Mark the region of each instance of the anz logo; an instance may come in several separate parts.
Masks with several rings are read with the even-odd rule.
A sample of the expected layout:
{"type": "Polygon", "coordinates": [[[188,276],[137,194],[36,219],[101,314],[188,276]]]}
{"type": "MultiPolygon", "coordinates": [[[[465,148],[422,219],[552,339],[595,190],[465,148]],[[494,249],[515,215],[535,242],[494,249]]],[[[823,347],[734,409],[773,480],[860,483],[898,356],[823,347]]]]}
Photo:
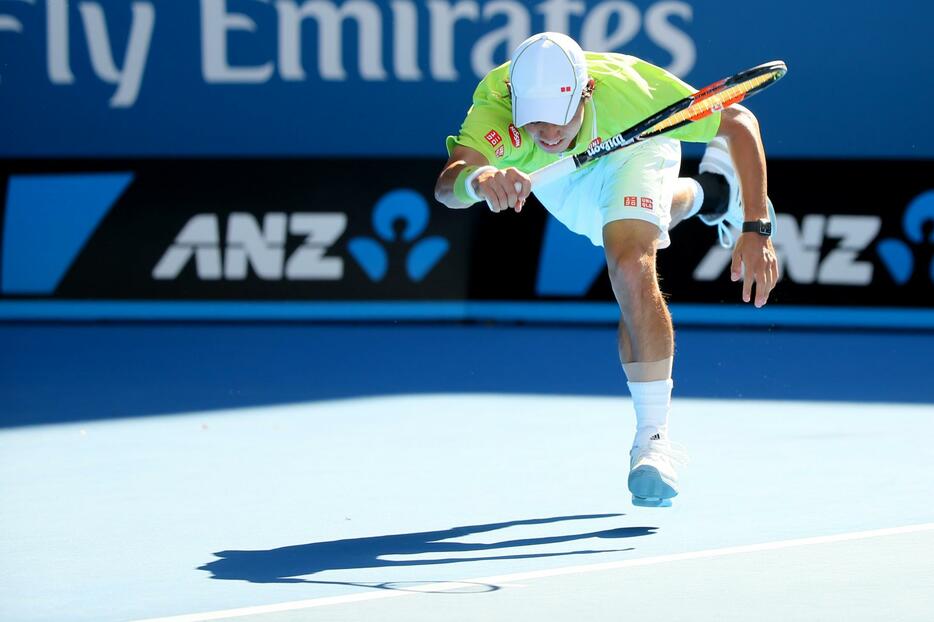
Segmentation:
{"type": "Polygon", "coordinates": [[[244,280],[248,276],[248,265],[261,280],[340,280],[344,272],[343,259],[324,255],[346,229],[347,217],[344,213],[292,213],[271,212],[264,215],[262,225],[250,213],[233,213],[228,217],[223,245],[218,214],[197,214],[188,221],[152,271],[152,277],[157,280],[175,280],[190,261],[194,261],[197,275],[200,280],[244,280]],[[302,236],[303,242],[290,254],[286,256],[286,242],[289,235],[302,236]]]}
{"type": "MultiPolygon", "coordinates": [[[[788,214],[778,214],[777,233],[774,243],[784,275],[795,283],[855,286],[866,286],[874,280],[876,266],[869,251],[873,250],[890,277],[898,285],[905,285],[915,275],[917,258],[924,255],[927,246],[929,255],[934,246],[934,191],[926,191],[911,201],[902,217],[903,238],[888,238],[876,241],[882,226],[882,217],[870,215],[837,215],[808,214],[800,221],[788,214]],[[932,229],[925,235],[925,227],[932,229]]],[[[705,256],[694,271],[694,278],[699,281],[712,281],[720,277],[730,265],[731,252],[715,245],[705,256]]],[[[928,269],[930,280],[934,283],[934,259],[928,269]]]]}
{"type": "Polygon", "coordinates": [[[351,255],[373,282],[381,281],[388,275],[389,257],[384,245],[401,241],[410,245],[406,258],[406,274],[412,282],[421,282],[447,253],[450,247],[448,240],[439,236],[430,236],[419,239],[426,229],[429,221],[429,206],[421,194],[412,190],[402,189],[390,192],[380,199],[372,212],[372,226],[376,237],[356,237],[349,240],[348,248],[351,255]]]}
{"type": "MultiPolygon", "coordinates": [[[[873,262],[858,259],[864,250],[868,248],[881,229],[882,220],[879,216],[807,214],[800,222],[793,216],[788,214],[778,214],[774,244],[783,275],[795,283],[860,286],[869,284],[873,278],[873,262]],[[833,244],[829,252],[823,252],[827,243],[833,244]]],[[[712,281],[718,279],[730,266],[733,251],[718,246],[710,249],[694,271],[694,279],[700,281],[712,281]]]]}
{"type": "MultiPolygon", "coordinates": [[[[251,213],[231,213],[223,228],[219,214],[208,213],[196,214],[185,224],[152,270],[152,277],[157,280],[174,280],[193,261],[198,280],[219,280],[232,281],[245,280],[251,272],[261,279],[271,281],[338,281],[345,276],[345,258],[328,254],[347,229],[349,216],[342,212],[270,212],[262,215],[262,223],[251,213]],[[297,246],[289,239],[300,238],[297,246]]],[[[450,242],[439,236],[419,238],[427,229],[430,209],[421,194],[412,190],[401,189],[389,192],[377,202],[372,215],[372,225],[377,237],[354,237],[348,243],[349,254],[373,282],[383,281],[389,271],[389,258],[383,245],[400,241],[411,244],[406,261],[406,274],[413,283],[423,280],[448,252],[450,242]],[[395,233],[401,223],[401,236],[395,233]]]]}
{"type": "MultiPolygon", "coordinates": [[[[902,217],[903,237],[878,240],[883,218],[874,215],[808,214],[799,221],[790,214],[778,214],[774,245],[780,257],[779,264],[786,278],[795,283],[852,286],[868,286],[877,276],[878,263],[873,261],[873,252],[896,285],[905,285],[916,279],[918,272],[926,267],[930,281],[934,284],[934,189],[913,198],[902,217]]],[[[584,238],[571,233],[553,218],[549,218],[545,229],[536,288],[538,296],[584,297],[605,269],[605,260],[601,249],[595,248],[584,238]]],[[[731,265],[732,251],[714,244],[693,271],[694,280],[706,282],[721,279],[731,265]]]]}

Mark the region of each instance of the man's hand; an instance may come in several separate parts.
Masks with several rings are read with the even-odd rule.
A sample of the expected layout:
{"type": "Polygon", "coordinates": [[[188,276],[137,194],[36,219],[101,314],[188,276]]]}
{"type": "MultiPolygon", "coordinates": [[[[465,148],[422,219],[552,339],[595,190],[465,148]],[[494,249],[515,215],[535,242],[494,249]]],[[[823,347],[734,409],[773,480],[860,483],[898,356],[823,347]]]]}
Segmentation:
{"type": "Polygon", "coordinates": [[[770,293],[777,283],[779,274],[777,258],[770,237],[753,232],[747,232],[740,235],[733,253],[731,268],[731,278],[733,282],[743,279],[743,288],[742,297],[744,302],[750,303],[753,283],[756,289],[755,304],[757,308],[765,305],[770,293]]]}
{"type": "Polygon", "coordinates": [[[490,210],[496,213],[509,209],[513,209],[518,213],[522,208],[531,191],[531,181],[529,176],[515,168],[505,168],[507,169],[486,171],[477,176],[473,183],[476,194],[486,200],[490,210]]]}

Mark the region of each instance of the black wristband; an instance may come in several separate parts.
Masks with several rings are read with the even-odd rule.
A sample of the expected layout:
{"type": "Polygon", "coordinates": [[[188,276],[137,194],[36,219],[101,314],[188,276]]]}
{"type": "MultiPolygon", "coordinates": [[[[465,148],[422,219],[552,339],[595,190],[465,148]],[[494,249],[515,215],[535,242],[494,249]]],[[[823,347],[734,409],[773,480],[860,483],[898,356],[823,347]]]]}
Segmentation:
{"type": "Polygon", "coordinates": [[[772,223],[766,219],[760,219],[753,221],[747,221],[743,223],[742,230],[743,233],[750,232],[757,233],[767,237],[772,235],[772,223]]]}

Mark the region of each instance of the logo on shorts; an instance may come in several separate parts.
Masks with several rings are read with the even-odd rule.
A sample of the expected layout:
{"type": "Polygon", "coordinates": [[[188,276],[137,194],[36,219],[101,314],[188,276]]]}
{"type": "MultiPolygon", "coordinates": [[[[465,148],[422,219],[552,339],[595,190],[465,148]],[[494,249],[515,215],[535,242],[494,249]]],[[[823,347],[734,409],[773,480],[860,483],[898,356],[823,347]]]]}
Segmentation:
{"type": "Polygon", "coordinates": [[[517,149],[521,147],[522,138],[520,133],[518,129],[511,123],[508,128],[512,144],[517,149]]]}
{"type": "Polygon", "coordinates": [[[496,149],[495,154],[497,158],[501,158],[504,156],[505,150],[505,145],[501,145],[496,149]]]}
{"type": "Polygon", "coordinates": [[[652,210],[653,208],[653,202],[652,198],[631,196],[624,196],[624,207],[634,207],[641,206],[642,208],[652,210]]]}
{"type": "Polygon", "coordinates": [[[494,128],[485,135],[485,138],[494,148],[502,142],[502,137],[494,128]]]}

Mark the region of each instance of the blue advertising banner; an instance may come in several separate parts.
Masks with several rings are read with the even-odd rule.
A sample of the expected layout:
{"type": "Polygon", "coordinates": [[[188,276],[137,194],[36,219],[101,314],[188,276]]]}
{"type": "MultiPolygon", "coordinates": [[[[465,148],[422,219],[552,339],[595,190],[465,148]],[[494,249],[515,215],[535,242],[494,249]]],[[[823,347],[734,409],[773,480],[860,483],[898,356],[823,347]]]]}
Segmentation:
{"type": "Polygon", "coordinates": [[[643,57],[700,86],[765,60],[784,59],[791,70],[782,84],[749,104],[760,117],[769,155],[787,157],[934,158],[934,125],[922,114],[934,94],[934,50],[929,37],[934,5],[916,0],[846,3],[824,0],[790,0],[779,5],[732,0],[520,0],[0,0],[0,158],[152,156],[443,156],[443,136],[457,130],[478,79],[533,31],[566,31],[590,50],[618,51],[643,57]]]}
{"type": "MultiPolygon", "coordinates": [[[[397,319],[616,322],[619,313],[609,282],[603,250],[561,225],[532,197],[521,212],[491,213],[485,206],[450,210],[432,201],[431,185],[443,162],[440,158],[389,158],[344,159],[260,158],[0,161],[0,319],[265,319],[393,320],[397,319]]],[[[764,309],[740,303],[741,284],[729,280],[732,252],[720,246],[715,230],[692,217],[672,230],[672,247],[657,254],[661,285],[678,324],[849,326],[934,329],[934,194],[926,160],[825,161],[778,159],[769,166],[770,194],[778,210],[774,240],[782,277],[764,309]],[[849,180],[882,177],[888,183],[859,186],[849,180]]]]}

